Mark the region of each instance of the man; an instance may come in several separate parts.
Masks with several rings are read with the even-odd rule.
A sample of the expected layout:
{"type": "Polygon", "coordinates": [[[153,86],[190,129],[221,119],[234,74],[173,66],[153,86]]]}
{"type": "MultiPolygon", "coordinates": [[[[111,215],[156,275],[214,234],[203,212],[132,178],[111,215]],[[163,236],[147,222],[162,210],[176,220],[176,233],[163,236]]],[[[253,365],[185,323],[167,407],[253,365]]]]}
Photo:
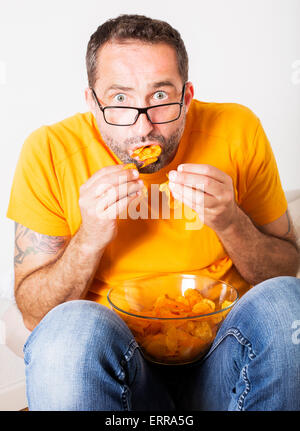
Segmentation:
{"type": "Polygon", "coordinates": [[[300,410],[298,375],[300,360],[299,347],[292,342],[292,322],[299,318],[300,282],[295,276],[298,268],[299,254],[274,156],[259,120],[250,110],[237,104],[205,103],[193,100],[194,90],[188,79],[188,57],[179,33],[167,23],[135,15],[125,15],[108,21],[98,28],[89,41],[86,59],[89,84],[85,96],[90,112],[76,115],[54,125],[41,127],[26,140],[17,166],[7,216],[16,221],[15,297],[27,328],[32,331],[24,347],[29,408],[33,410],[155,410],[159,409],[234,410],[300,410]],[[129,278],[157,272],[185,272],[202,274],[227,281],[236,286],[241,298],[222,325],[211,349],[203,361],[192,366],[168,370],[153,366],[144,360],[130,330],[107,306],[106,295],[109,287],[129,278]],[[193,210],[202,226],[187,228],[187,218],[162,218],[160,208],[153,216],[133,217],[153,192],[152,186],[164,184],[168,179],[172,202],[180,202],[193,210]],[[161,153],[157,160],[143,168],[138,158],[132,158],[134,150],[159,145],[161,153]],[[128,163],[134,163],[137,169],[124,169],[128,163]],[[149,196],[142,193],[146,186],[149,196]]]}

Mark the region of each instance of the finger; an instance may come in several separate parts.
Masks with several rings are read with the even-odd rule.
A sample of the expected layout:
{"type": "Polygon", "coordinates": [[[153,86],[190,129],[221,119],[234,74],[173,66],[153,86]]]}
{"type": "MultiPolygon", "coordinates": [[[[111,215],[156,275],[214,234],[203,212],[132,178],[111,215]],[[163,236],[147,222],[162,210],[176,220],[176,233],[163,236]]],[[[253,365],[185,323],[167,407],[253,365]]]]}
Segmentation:
{"type": "Polygon", "coordinates": [[[170,171],[169,177],[170,179],[170,183],[179,184],[197,189],[205,192],[206,193],[216,197],[220,196],[223,192],[224,184],[210,177],[204,175],[198,174],[185,173],[185,172],[180,173],[175,171],[170,171]]]}
{"type": "Polygon", "coordinates": [[[122,175],[109,182],[109,178],[104,182],[101,181],[100,184],[95,184],[93,190],[92,188],[93,197],[97,198],[102,197],[104,193],[108,193],[110,189],[116,189],[119,197],[119,193],[120,193],[127,188],[129,188],[129,189],[138,184],[143,184],[143,181],[139,179],[133,179],[132,181],[131,175],[122,175]]]}
{"type": "Polygon", "coordinates": [[[178,184],[172,185],[174,184],[170,183],[170,189],[175,199],[176,199],[184,203],[185,202],[189,201],[189,202],[193,203],[194,207],[198,206],[203,205],[204,194],[200,191],[189,187],[178,184]]]}
{"type": "Polygon", "coordinates": [[[196,164],[189,163],[185,164],[182,164],[177,167],[178,172],[186,172],[204,175],[213,178],[218,181],[224,183],[228,181],[228,175],[219,169],[211,165],[207,164],[196,164]]]}
{"type": "Polygon", "coordinates": [[[143,186],[143,180],[139,180],[135,182],[126,183],[122,184],[117,187],[111,187],[104,193],[98,199],[97,207],[99,212],[102,208],[102,211],[104,211],[112,205],[127,196],[129,196],[137,192],[142,190],[143,186]]]}
{"type": "Polygon", "coordinates": [[[120,214],[124,212],[130,204],[130,203],[136,199],[139,199],[142,195],[142,194],[141,190],[138,191],[130,195],[128,195],[119,200],[115,202],[111,205],[104,211],[103,212],[101,208],[96,207],[96,212],[99,218],[104,219],[116,219],[120,214]]]}
{"type": "Polygon", "coordinates": [[[206,208],[211,208],[215,207],[218,203],[215,197],[207,194],[200,190],[196,190],[191,188],[187,186],[183,186],[179,184],[175,184],[173,185],[170,181],[169,186],[171,191],[174,198],[184,203],[188,202],[192,204],[197,207],[206,208]]]}
{"type": "Polygon", "coordinates": [[[203,199],[199,199],[199,195],[197,199],[190,199],[185,195],[187,194],[182,194],[178,192],[172,192],[172,194],[174,198],[175,199],[196,212],[199,214],[203,214],[203,199]]]}
{"type": "Polygon", "coordinates": [[[137,170],[130,169],[113,174],[109,174],[104,176],[100,178],[92,184],[91,189],[93,189],[93,193],[96,198],[100,196],[105,192],[111,187],[120,188],[122,185],[131,183],[132,182],[138,182],[139,175],[137,170]]]}
{"type": "Polygon", "coordinates": [[[86,188],[90,187],[92,184],[104,175],[110,172],[110,171],[115,173],[122,170],[123,169],[125,165],[111,165],[113,166],[108,166],[100,169],[93,174],[85,183],[84,186],[86,186],[86,188]]]}
{"type": "Polygon", "coordinates": [[[203,203],[195,202],[195,200],[191,200],[186,197],[176,193],[174,194],[174,198],[180,201],[186,206],[187,206],[192,209],[197,213],[200,215],[204,214],[203,203]]]}

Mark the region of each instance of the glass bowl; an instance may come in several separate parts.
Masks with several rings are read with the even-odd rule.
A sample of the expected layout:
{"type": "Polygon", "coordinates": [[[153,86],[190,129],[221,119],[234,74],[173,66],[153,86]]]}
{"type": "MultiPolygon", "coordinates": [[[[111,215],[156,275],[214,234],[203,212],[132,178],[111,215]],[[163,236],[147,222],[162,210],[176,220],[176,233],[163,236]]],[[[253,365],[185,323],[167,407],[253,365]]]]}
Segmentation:
{"type": "Polygon", "coordinates": [[[228,313],[238,300],[238,293],[236,289],[223,281],[192,274],[177,274],[161,274],[149,277],[141,277],[125,281],[109,290],[107,297],[110,306],[125,322],[133,334],[139,346],[144,357],[155,364],[181,365],[195,362],[202,358],[208,351],[216,335],[218,329],[228,313]]]}

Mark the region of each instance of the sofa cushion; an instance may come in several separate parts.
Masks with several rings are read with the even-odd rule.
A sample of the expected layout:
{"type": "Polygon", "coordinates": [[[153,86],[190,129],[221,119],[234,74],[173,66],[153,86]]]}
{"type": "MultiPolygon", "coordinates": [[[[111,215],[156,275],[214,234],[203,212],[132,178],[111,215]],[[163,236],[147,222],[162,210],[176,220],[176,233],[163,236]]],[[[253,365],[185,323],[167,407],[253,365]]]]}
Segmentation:
{"type": "Polygon", "coordinates": [[[291,216],[298,239],[298,244],[300,247],[300,198],[297,199],[293,201],[288,204],[289,212],[291,216]]]}
{"type": "Polygon", "coordinates": [[[25,365],[23,359],[17,356],[5,345],[0,345],[0,364],[1,362],[0,371],[0,411],[12,411],[21,410],[28,406],[26,396],[25,373],[25,365]]]}

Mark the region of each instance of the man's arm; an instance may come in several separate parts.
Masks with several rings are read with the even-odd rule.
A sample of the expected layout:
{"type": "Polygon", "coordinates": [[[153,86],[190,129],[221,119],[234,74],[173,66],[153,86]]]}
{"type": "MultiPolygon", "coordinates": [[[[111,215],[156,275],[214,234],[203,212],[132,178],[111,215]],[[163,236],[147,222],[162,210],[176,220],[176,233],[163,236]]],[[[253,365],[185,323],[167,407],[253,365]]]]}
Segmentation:
{"type": "Polygon", "coordinates": [[[80,189],[79,205],[82,219],[80,228],[73,237],[63,237],[42,235],[18,225],[16,229],[15,264],[15,295],[17,304],[23,316],[24,323],[29,330],[33,329],[46,314],[50,310],[61,303],[84,297],[92,281],[106,247],[115,237],[117,233],[117,218],[128,206],[132,201],[140,197],[144,182],[138,179],[138,171],[134,169],[124,169],[124,165],[104,167],[95,173],[80,189]]]}
{"type": "Polygon", "coordinates": [[[73,238],[43,235],[35,232],[21,225],[16,224],[15,247],[15,257],[14,261],[15,271],[15,296],[18,307],[22,314],[25,325],[30,331],[36,326],[46,313],[57,305],[66,301],[83,297],[93,277],[103,253],[101,249],[96,250],[91,247],[86,247],[82,233],[80,229],[73,238]]]}
{"type": "Polygon", "coordinates": [[[275,221],[264,226],[255,226],[250,217],[239,208],[235,201],[234,191],[231,177],[213,166],[196,164],[184,164],[175,171],[171,171],[169,175],[170,181],[169,186],[175,199],[180,200],[197,212],[204,223],[215,231],[242,277],[249,283],[254,285],[266,279],[284,275],[296,276],[299,266],[299,252],[295,235],[290,218],[287,213],[275,221]]]}
{"type": "Polygon", "coordinates": [[[70,238],[69,236],[52,236],[39,234],[20,224],[15,222],[15,251],[14,256],[15,278],[15,288],[20,284],[21,280],[25,278],[28,273],[43,266],[48,263],[53,262],[61,255],[70,238]]]}
{"type": "Polygon", "coordinates": [[[249,217],[238,207],[237,215],[235,222],[222,232],[219,233],[219,237],[237,269],[244,279],[253,285],[257,284],[269,278],[284,275],[296,276],[299,267],[300,259],[299,249],[297,245],[297,238],[288,211],[276,221],[263,226],[255,226],[249,217]]]}

